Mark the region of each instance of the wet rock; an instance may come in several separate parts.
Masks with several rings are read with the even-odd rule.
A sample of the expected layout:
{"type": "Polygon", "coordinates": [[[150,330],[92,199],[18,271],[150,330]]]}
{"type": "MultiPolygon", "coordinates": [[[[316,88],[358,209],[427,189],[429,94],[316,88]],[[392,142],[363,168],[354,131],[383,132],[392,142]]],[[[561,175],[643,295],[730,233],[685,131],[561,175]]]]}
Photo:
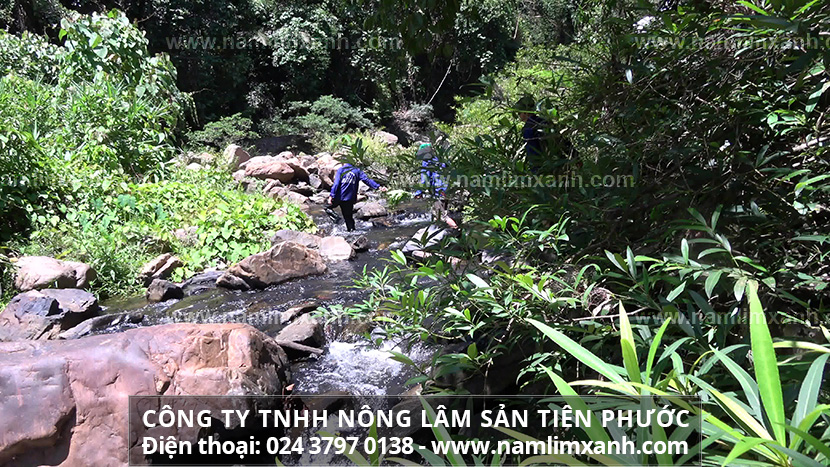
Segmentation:
{"type": "Polygon", "coordinates": [[[181,287],[183,290],[185,296],[193,296],[215,288],[218,279],[223,275],[223,271],[207,271],[194,276],[182,283],[181,287]]]}
{"type": "Polygon", "coordinates": [[[384,217],[388,215],[388,210],[381,202],[366,202],[364,203],[359,203],[355,205],[355,217],[364,220],[380,217],[384,217]]]}
{"type": "Polygon", "coordinates": [[[140,313],[135,313],[129,312],[127,313],[121,313],[98,316],[84,321],[78,325],[70,329],[59,334],[57,339],[71,340],[91,335],[96,332],[115,326],[121,326],[127,324],[138,324],[142,322],[145,316],[140,313]]]}
{"type": "Polygon", "coordinates": [[[49,257],[41,256],[26,256],[18,259],[15,263],[17,270],[14,283],[16,288],[21,291],[25,291],[49,288],[86,288],[96,277],[95,271],[88,265],[80,262],[64,261],[49,257]]]}
{"type": "Polygon", "coordinates": [[[338,261],[349,260],[355,256],[355,252],[350,243],[342,237],[332,236],[321,239],[319,249],[321,255],[329,261],[338,261]]]}
{"type": "Polygon", "coordinates": [[[295,177],[294,171],[289,165],[275,157],[265,156],[259,156],[251,159],[242,165],[245,171],[247,177],[251,177],[264,180],[269,180],[273,179],[278,180],[282,183],[290,183],[295,177]]]}
{"type": "Polygon", "coordinates": [[[286,242],[291,242],[299,244],[308,248],[314,249],[318,248],[322,239],[321,237],[303,232],[288,230],[280,230],[275,233],[271,240],[272,246],[286,242]]]}
{"type": "Polygon", "coordinates": [[[184,297],[184,293],[181,287],[174,283],[160,279],[154,279],[147,289],[146,294],[147,300],[153,303],[162,302],[175,299],[180,299],[184,297]]]}
{"type": "Polygon", "coordinates": [[[145,265],[139,274],[138,278],[146,287],[155,279],[166,279],[170,277],[175,270],[183,266],[183,262],[177,257],[169,253],[166,253],[159,256],[145,265]]]}
{"type": "Polygon", "coordinates": [[[393,220],[388,217],[384,217],[380,218],[374,218],[369,221],[376,227],[391,227],[395,226],[393,220]]]}
{"type": "Polygon", "coordinates": [[[40,291],[30,291],[15,296],[0,314],[0,341],[37,340],[44,340],[57,338],[58,334],[75,326],[88,319],[98,315],[101,311],[97,300],[93,294],[79,289],[51,289],[40,291]]]}
{"type": "MultiPolygon", "coordinates": [[[[313,348],[321,348],[325,346],[325,339],[323,321],[307,314],[299,318],[279,332],[275,339],[279,343],[294,343],[313,348]]],[[[289,358],[307,356],[307,353],[297,349],[286,348],[289,358]]]]}
{"type": "Polygon", "coordinates": [[[291,242],[286,242],[277,245],[266,252],[253,255],[243,260],[229,269],[228,274],[241,278],[250,288],[263,288],[278,284],[292,279],[323,274],[327,268],[322,256],[316,251],[302,245],[291,242]]]}
{"type": "Polygon", "coordinates": [[[241,165],[249,161],[251,157],[249,153],[237,145],[229,145],[222,154],[221,159],[222,164],[230,170],[233,171],[237,171],[241,165]]]}
{"type": "Polygon", "coordinates": [[[250,285],[242,279],[229,273],[223,273],[216,281],[216,286],[227,289],[232,290],[246,291],[251,289],[250,285]]]}
{"type": "Polygon", "coordinates": [[[369,250],[370,244],[369,239],[364,236],[360,236],[350,242],[353,249],[357,252],[364,252],[369,250]]]}
{"type": "Polygon", "coordinates": [[[308,302],[292,307],[285,311],[280,314],[280,324],[286,324],[292,321],[299,316],[312,312],[319,308],[319,302],[308,302]]]}
{"type": "MultiPolygon", "coordinates": [[[[274,341],[250,326],[238,324],[208,325],[176,324],[130,330],[125,332],[64,341],[0,343],[0,394],[13,396],[0,398],[0,412],[4,423],[0,427],[0,465],[28,465],[103,466],[127,465],[129,452],[140,453],[140,446],[128,446],[128,397],[132,395],[280,395],[290,378],[288,361],[284,352],[274,341]]],[[[142,458],[130,459],[141,464],[142,458]]]]}

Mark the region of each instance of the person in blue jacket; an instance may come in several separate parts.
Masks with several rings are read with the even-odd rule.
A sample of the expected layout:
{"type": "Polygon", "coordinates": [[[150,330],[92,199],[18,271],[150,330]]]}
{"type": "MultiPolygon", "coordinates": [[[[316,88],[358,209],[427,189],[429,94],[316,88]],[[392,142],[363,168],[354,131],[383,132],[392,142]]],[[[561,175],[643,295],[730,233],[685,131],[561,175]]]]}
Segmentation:
{"type": "Polygon", "coordinates": [[[381,186],[376,182],[370,178],[361,170],[348,163],[346,163],[337,170],[328,201],[330,208],[340,207],[344,219],[349,232],[353,231],[355,227],[354,214],[354,207],[358,196],[360,180],[364,182],[373,190],[380,189],[380,191],[385,192],[387,188],[381,186]]]}
{"type": "Polygon", "coordinates": [[[427,192],[438,198],[445,196],[447,184],[441,177],[441,175],[438,171],[446,168],[446,164],[440,161],[430,143],[423,143],[420,147],[416,155],[416,157],[422,161],[421,177],[420,182],[421,186],[428,188],[428,191],[419,189],[413,194],[417,198],[421,197],[427,192]]]}
{"type": "Polygon", "coordinates": [[[516,105],[520,119],[524,124],[522,131],[522,136],[526,144],[526,157],[525,161],[534,174],[538,171],[543,161],[545,135],[543,130],[547,127],[547,122],[535,113],[536,103],[532,97],[525,96],[520,99],[516,105]]]}

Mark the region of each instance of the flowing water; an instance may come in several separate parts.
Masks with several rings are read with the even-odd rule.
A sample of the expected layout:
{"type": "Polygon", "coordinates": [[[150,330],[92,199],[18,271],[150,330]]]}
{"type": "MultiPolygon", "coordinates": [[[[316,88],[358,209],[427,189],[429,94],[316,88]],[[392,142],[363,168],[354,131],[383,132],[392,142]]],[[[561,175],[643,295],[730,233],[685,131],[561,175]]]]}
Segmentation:
{"type": "MultiPolygon", "coordinates": [[[[128,311],[142,313],[146,318],[139,324],[122,324],[105,329],[99,332],[117,332],[133,327],[183,322],[190,323],[248,323],[272,337],[284,327],[279,320],[280,313],[295,305],[314,301],[323,306],[355,304],[367,296],[366,290],[353,287],[354,281],[365,269],[382,268],[389,255],[389,247],[409,239],[416,231],[429,223],[429,216],[423,203],[412,202],[397,207],[398,212],[375,222],[357,221],[356,232],[347,232],[343,223],[333,223],[319,206],[313,206],[310,214],[318,225],[318,235],[340,235],[348,239],[364,236],[369,239],[370,251],[357,254],[356,259],[331,264],[324,275],[294,280],[265,290],[241,292],[215,288],[183,299],[149,305],[143,297],[104,303],[106,314],[128,311]]],[[[412,375],[412,369],[390,358],[390,350],[406,353],[416,362],[426,361],[431,355],[431,350],[421,346],[409,346],[387,341],[378,348],[363,338],[355,338],[350,326],[340,323],[326,328],[328,344],[323,355],[294,365],[295,392],[302,394],[321,394],[334,391],[345,391],[354,394],[377,395],[393,395],[403,393],[407,388],[405,384],[412,375]]]]}

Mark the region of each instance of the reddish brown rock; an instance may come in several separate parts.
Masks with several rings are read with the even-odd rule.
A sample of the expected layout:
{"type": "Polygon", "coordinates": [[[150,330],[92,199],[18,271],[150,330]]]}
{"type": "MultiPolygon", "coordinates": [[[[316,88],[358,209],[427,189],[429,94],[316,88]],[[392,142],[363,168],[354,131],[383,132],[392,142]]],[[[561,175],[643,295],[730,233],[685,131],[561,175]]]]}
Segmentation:
{"type": "Polygon", "coordinates": [[[43,256],[28,256],[19,258],[15,263],[17,271],[15,278],[15,287],[21,291],[25,291],[48,288],[86,288],[96,277],[95,271],[88,265],[80,262],[65,261],[43,256]]]}
{"type": "Polygon", "coordinates": [[[332,154],[324,153],[319,156],[317,160],[318,174],[322,182],[322,186],[327,189],[331,187],[338,168],[341,164],[332,154]]]}
{"type": "Polygon", "coordinates": [[[278,180],[282,183],[288,183],[292,181],[295,175],[293,170],[290,165],[274,157],[266,156],[259,156],[251,159],[243,165],[246,176],[266,180],[273,179],[278,180]]]}
{"type": "Polygon", "coordinates": [[[174,324],[68,341],[23,342],[0,344],[0,450],[0,465],[127,466],[128,447],[128,395],[279,395],[289,378],[287,357],[276,342],[248,325],[237,324],[215,325],[174,324]]]}
{"type": "Polygon", "coordinates": [[[177,257],[169,253],[166,253],[159,256],[145,265],[139,274],[139,279],[146,287],[155,279],[166,279],[170,277],[175,270],[183,266],[183,262],[177,257]]]}
{"type": "Polygon", "coordinates": [[[296,243],[290,242],[285,242],[275,246],[266,252],[250,256],[230,268],[226,273],[241,279],[252,288],[263,288],[281,283],[292,279],[323,274],[327,268],[322,256],[318,252],[296,243]]]}

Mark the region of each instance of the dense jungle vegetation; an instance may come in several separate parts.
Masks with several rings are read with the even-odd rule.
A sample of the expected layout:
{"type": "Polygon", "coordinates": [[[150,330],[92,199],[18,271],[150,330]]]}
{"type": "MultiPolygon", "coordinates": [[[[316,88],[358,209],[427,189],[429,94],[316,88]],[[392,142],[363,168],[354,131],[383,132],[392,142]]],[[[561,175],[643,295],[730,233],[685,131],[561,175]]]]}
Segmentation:
{"type": "MultiPolygon", "coordinates": [[[[194,271],[219,261],[232,262],[264,247],[261,231],[283,227],[311,229],[309,219],[296,207],[239,189],[221,164],[193,174],[173,163],[184,150],[220,152],[226,144],[275,135],[303,134],[317,150],[351,143],[359,160],[416,173],[414,150],[388,153],[381,147],[353,143],[375,127],[446,135],[437,147],[450,181],[525,175],[533,184],[452,183],[447,196],[464,211],[464,227],[419,265],[395,251],[386,269],[367,272],[358,285],[374,291],[365,303],[329,309],[330,315],[374,319],[392,335],[415,335],[455,350],[437,356],[415,381],[434,391],[476,391],[471,382],[495,372],[511,381],[506,391],[552,394],[692,395],[701,397],[704,465],[829,465],[830,388],[824,375],[830,352],[827,288],[830,276],[830,177],[827,154],[830,101],[830,5],[820,0],[700,0],[342,1],[272,2],[268,0],[7,2],[0,9],[6,33],[0,33],[0,178],[0,234],[8,256],[36,252],[91,261],[99,271],[99,291],[114,295],[133,292],[135,269],[156,253],[157,240],[175,244],[171,230],[198,222],[205,236],[193,245],[175,245],[194,271]],[[532,111],[544,122],[545,156],[541,164],[528,161],[517,110],[532,111]],[[532,97],[534,110],[516,108],[521,98],[532,97]],[[340,41],[374,46],[332,47],[340,41]],[[204,46],[212,37],[227,46],[204,46]]],[[[664,465],[673,461],[659,456],[612,461],[664,465]]],[[[407,190],[409,176],[397,171],[389,183],[407,190]]],[[[602,440],[614,435],[595,429],[582,435],[602,440]]]]}

